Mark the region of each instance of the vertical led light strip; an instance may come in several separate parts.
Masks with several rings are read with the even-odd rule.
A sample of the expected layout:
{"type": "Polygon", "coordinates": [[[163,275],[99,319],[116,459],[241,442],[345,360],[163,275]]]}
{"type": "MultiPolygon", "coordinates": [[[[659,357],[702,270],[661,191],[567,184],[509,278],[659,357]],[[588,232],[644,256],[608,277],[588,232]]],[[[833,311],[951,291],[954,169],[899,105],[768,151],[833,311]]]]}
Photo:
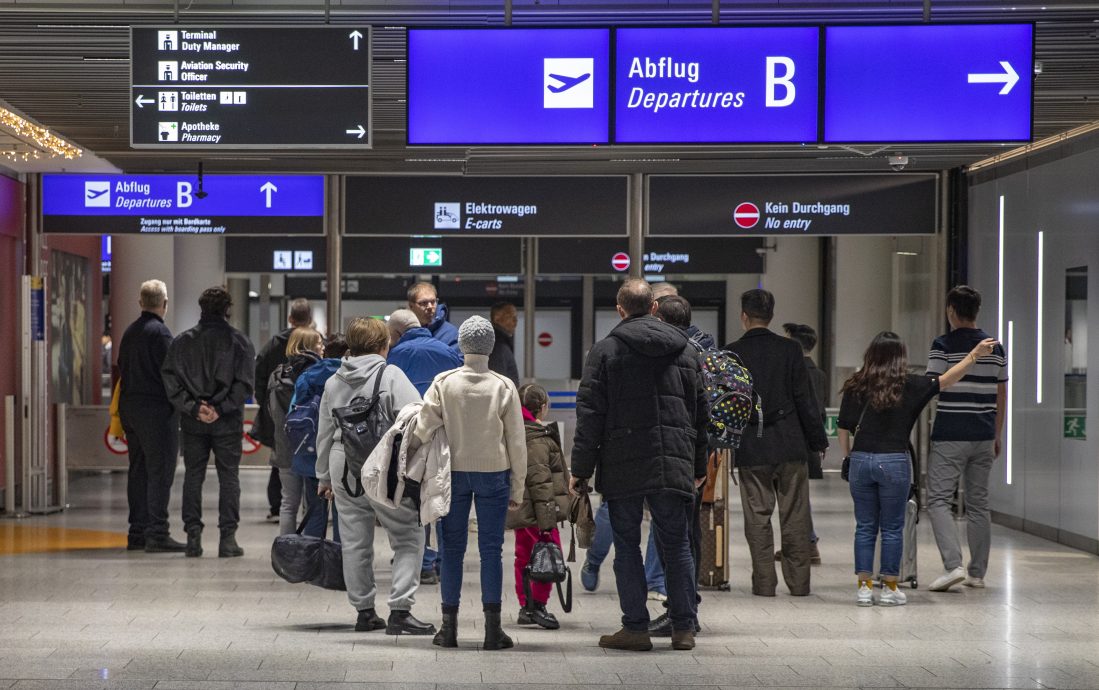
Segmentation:
{"type": "Polygon", "coordinates": [[[1044,231],[1038,231],[1038,245],[1037,260],[1038,264],[1037,279],[1037,317],[1036,328],[1037,332],[1036,345],[1036,403],[1040,405],[1043,400],[1043,347],[1044,325],[1044,231]]]}
{"type": "Polygon", "coordinates": [[[1006,404],[1005,423],[1006,431],[1004,439],[1006,460],[1006,484],[1011,485],[1013,480],[1013,390],[1013,354],[1009,348],[1013,347],[1014,338],[1014,321],[1008,321],[1007,341],[1005,349],[1007,356],[1007,375],[1008,379],[1006,387],[1006,404]]]}
{"type": "Polygon", "coordinates": [[[996,337],[1002,340],[1004,336],[1003,324],[1004,314],[1004,277],[1005,255],[1005,198],[1002,194],[999,198],[999,219],[998,236],[999,240],[998,255],[998,309],[997,332],[996,337]]]}

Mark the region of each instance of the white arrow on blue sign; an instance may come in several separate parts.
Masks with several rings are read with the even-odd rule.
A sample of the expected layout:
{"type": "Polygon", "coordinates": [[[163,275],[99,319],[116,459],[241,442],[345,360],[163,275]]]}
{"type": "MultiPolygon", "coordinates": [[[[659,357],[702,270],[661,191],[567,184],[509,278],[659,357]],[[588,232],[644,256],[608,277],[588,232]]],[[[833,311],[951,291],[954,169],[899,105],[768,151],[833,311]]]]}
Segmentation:
{"type": "Polygon", "coordinates": [[[994,25],[835,26],[825,27],[825,60],[824,141],[834,143],[889,142],[1020,142],[1032,139],[1032,99],[1033,24],[1002,24],[994,25]],[[1002,85],[998,90],[987,85],[1002,85]]]}

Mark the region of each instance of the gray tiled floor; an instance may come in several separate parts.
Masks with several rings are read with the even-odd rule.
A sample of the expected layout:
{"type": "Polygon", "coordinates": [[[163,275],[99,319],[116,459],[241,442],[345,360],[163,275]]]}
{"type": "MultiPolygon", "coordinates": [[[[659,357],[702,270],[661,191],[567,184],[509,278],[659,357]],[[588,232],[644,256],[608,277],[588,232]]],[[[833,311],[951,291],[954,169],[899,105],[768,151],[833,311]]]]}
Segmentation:
{"type": "MultiPolygon", "coordinates": [[[[349,690],[395,688],[587,688],[752,687],[1099,688],[1099,559],[1027,535],[995,527],[989,589],[933,594],[921,589],[909,592],[909,606],[893,609],[854,607],[851,568],[852,515],[845,485],[834,475],[813,484],[814,516],[826,565],[815,569],[812,597],[760,599],[749,595],[747,559],[735,500],[731,547],[735,569],[732,593],[705,592],[700,614],[704,630],[693,653],[671,652],[664,640],[649,654],[608,653],[594,645],[598,635],[616,629],[619,615],[608,562],[599,592],[584,594],[577,583],[576,607],[556,633],[508,626],[518,648],[493,654],[477,649],[481,627],[476,604],[462,610],[459,650],[438,650],[425,638],[397,638],[352,632],[354,614],[342,594],[283,583],[271,571],[267,555],[275,527],[263,521],[265,472],[246,471],[241,541],[248,553],[243,559],[190,558],[106,550],[0,557],[0,688],[92,688],[349,690]]],[[[70,511],[30,521],[51,525],[125,531],[124,475],[87,475],[73,482],[70,511]]],[[[927,523],[920,526],[921,582],[925,587],[941,568],[927,523]]],[[[439,621],[438,587],[423,587],[415,610],[423,619],[439,621]]],[[[464,601],[476,602],[479,592],[474,563],[467,559],[464,601]]],[[[378,538],[379,581],[388,585],[388,552],[385,538],[378,538]]],[[[517,606],[506,566],[505,621],[514,621],[517,606]]],[[[207,513],[214,515],[216,478],[207,481],[207,513]]],[[[179,537],[178,505],[173,505],[173,524],[179,537]]]]}

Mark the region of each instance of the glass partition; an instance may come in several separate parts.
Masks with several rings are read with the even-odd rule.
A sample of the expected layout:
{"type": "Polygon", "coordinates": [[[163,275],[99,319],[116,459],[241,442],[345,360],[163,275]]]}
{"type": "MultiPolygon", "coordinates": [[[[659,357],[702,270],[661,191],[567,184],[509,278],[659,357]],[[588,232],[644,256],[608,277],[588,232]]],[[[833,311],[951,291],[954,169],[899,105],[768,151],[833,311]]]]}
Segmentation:
{"type": "Polygon", "coordinates": [[[1087,267],[1069,268],[1066,274],[1066,293],[1064,351],[1064,439],[1086,440],[1085,420],[1087,415],[1086,405],[1087,353],[1088,326],[1087,321],[1087,267]]]}

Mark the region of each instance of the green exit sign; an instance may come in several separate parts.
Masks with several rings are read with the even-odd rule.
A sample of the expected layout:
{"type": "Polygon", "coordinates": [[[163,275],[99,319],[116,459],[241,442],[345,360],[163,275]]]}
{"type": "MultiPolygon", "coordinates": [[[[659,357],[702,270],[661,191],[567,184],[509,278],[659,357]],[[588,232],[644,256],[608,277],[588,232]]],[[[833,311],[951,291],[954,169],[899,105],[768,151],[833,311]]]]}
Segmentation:
{"type": "Polygon", "coordinates": [[[1064,424],[1063,437],[1069,439],[1082,440],[1086,440],[1085,416],[1076,414],[1065,414],[1064,419],[1064,424]]]}
{"type": "Polygon", "coordinates": [[[442,267],[442,253],[441,248],[410,248],[410,266],[417,267],[442,267]]]}

